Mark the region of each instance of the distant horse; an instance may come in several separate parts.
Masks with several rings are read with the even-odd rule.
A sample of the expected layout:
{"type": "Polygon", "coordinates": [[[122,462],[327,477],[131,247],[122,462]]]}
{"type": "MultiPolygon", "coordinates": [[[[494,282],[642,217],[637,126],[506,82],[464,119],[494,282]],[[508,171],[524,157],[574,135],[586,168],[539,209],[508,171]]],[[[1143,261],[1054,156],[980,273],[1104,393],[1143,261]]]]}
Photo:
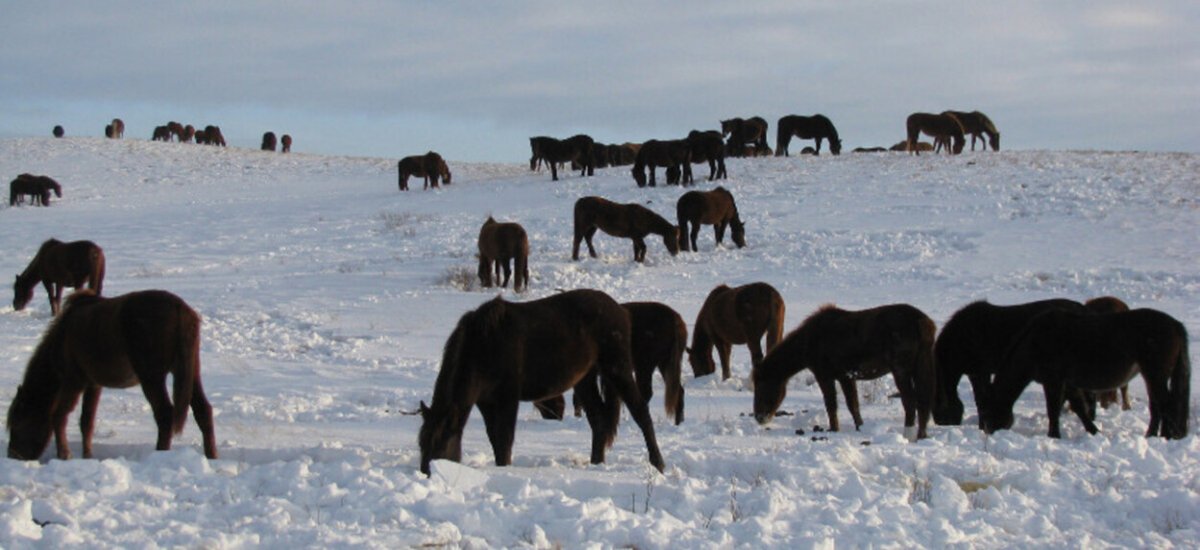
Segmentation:
{"type": "Polygon", "coordinates": [[[286,153],[290,152],[292,143],[292,137],[288,134],[283,134],[280,139],[281,145],[281,152],[286,153]]]}
{"type": "Polygon", "coordinates": [[[187,143],[192,142],[196,134],[196,130],[193,125],[189,124],[184,126],[182,142],[187,143]]]}
{"type": "Polygon", "coordinates": [[[262,135],[261,150],[275,152],[277,144],[277,139],[274,132],[268,131],[262,135]]]}
{"type": "Polygon", "coordinates": [[[779,119],[777,126],[777,140],[775,156],[788,156],[788,148],[790,141],[793,136],[803,139],[815,139],[815,154],[819,154],[823,139],[828,139],[830,151],[835,155],[839,155],[841,150],[841,141],[838,136],[837,130],[829,119],[823,115],[818,114],[811,116],[788,115],[779,119]]]}
{"type": "Polygon", "coordinates": [[[111,127],[111,135],[107,136],[115,139],[119,139],[123,138],[125,127],[124,122],[119,118],[114,118],[109,126],[111,127]]]}
{"type": "Polygon", "coordinates": [[[984,135],[988,136],[984,146],[990,145],[993,151],[999,151],[1000,134],[990,119],[984,113],[977,111],[968,112],[958,111],[945,111],[956,117],[962,125],[965,134],[970,134],[972,138],[971,143],[971,151],[974,151],[977,138],[984,143],[984,135]]]}
{"type": "MultiPolygon", "coordinates": [[[[906,140],[902,140],[889,148],[890,151],[901,152],[910,151],[910,143],[906,140]]],[[[934,152],[934,146],[930,142],[918,141],[915,146],[915,151],[928,152],[934,152]]]]}
{"type": "Polygon", "coordinates": [[[49,299],[52,314],[58,315],[64,287],[70,286],[78,290],[86,284],[96,295],[101,294],[106,265],[104,252],[100,247],[91,241],[76,241],[64,243],[55,239],[48,239],[41,246],[25,270],[17,276],[14,285],[13,310],[22,311],[32,299],[36,283],[42,282],[49,299]]]}
{"type": "Polygon", "coordinates": [[[108,138],[113,139],[114,137],[113,132],[113,128],[111,124],[109,124],[105,126],[104,133],[105,137],[108,138]]]}
{"type": "Polygon", "coordinates": [[[607,294],[592,290],[574,290],[523,303],[505,302],[498,297],[463,315],[447,340],[430,407],[421,402],[422,425],[419,432],[420,470],[428,475],[432,459],[461,460],[461,438],[472,407],[478,405],[498,467],[511,464],[519,401],[538,401],[559,396],[572,387],[580,395],[592,432],[591,463],[601,464],[616,435],[622,400],[643,433],[651,464],[661,472],[665,465],[659,449],[649,409],[637,390],[630,350],[631,334],[629,314],[607,294]]]}
{"type": "Polygon", "coordinates": [[[650,140],[643,143],[637,154],[631,173],[638,187],[656,186],[655,167],[678,167],[682,169],[682,184],[692,183],[691,160],[692,150],[689,142],[682,140],[650,140]],[[649,177],[648,182],[646,177],[647,167],[649,171],[649,177]]]}
{"type": "Polygon", "coordinates": [[[164,125],[160,126],[156,126],[153,131],[152,136],[152,141],[158,141],[169,142],[171,137],[170,131],[168,127],[164,125]]]}
{"type": "Polygon", "coordinates": [[[170,450],[173,435],[182,431],[190,405],[203,437],[203,448],[208,459],[218,458],[211,409],[200,378],[200,316],[180,298],[166,291],[148,290],[106,299],[84,290],[70,296],[62,314],[51,323],[34,352],[8,412],[9,459],[38,460],[54,433],[59,460],[71,458],[67,438],[67,417],[83,394],[83,408],[80,418],[83,458],[93,458],[92,439],[96,413],[102,388],[127,388],[140,384],[151,407],[158,430],[157,450],[170,450]],[[168,396],[166,378],[172,375],[173,397],[168,396]]]}
{"type": "Polygon", "coordinates": [[[431,186],[435,188],[439,187],[439,180],[443,180],[448,185],[451,181],[451,174],[444,160],[438,153],[431,151],[423,155],[415,155],[406,157],[398,162],[399,182],[399,189],[403,191],[408,190],[408,177],[420,177],[424,179],[423,189],[427,189],[431,186]]]}
{"type": "Polygon", "coordinates": [[[1165,313],[1149,308],[1116,313],[1052,310],[1039,315],[1028,323],[1005,354],[1005,365],[997,375],[985,430],[1010,429],[1013,423],[1013,406],[1024,389],[1034,380],[1041,382],[1045,394],[1049,426],[1048,435],[1053,438],[1061,437],[1060,422],[1062,403],[1068,399],[1090,435],[1099,432],[1092,420],[1080,411],[1087,410],[1079,392],[1068,392],[1069,387],[1098,392],[1116,389],[1140,373],[1145,383],[1149,399],[1150,419],[1146,437],[1160,436],[1170,439],[1187,437],[1190,412],[1190,363],[1187,332],[1182,323],[1165,313]]]}
{"type": "Polygon", "coordinates": [[[806,368],[811,370],[822,392],[831,431],[839,431],[835,382],[840,385],[857,430],[863,423],[859,410],[856,381],[876,379],[890,372],[899,391],[904,411],[906,432],[917,424],[917,439],[926,438],[928,421],[935,397],[935,366],[933,352],[936,329],[934,322],[917,308],[906,304],[894,304],[860,311],[846,311],[830,305],[823,306],[783,339],[753,370],[755,419],[762,424],[769,423],[785,397],[787,384],[792,376],[806,368]]]}
{"type": "MultiPolygon", "coordinates": [[[[594,141],[590,136],[579,134],[564,140],[559,140],[552,138],[540,138],[538,142],[538,148],[534,153],[549,165],[552,173],[552,181],[557,181],[557,168],[559,163],[576,162],[580,167],[581,177],[594,175],[594,165],[592,161],[592,152],[594,141]]],[[[531,138],[531,148],[535,145],[532,137],[531,138]]],[[[531,159],[532,166],[535,159],[531,159]]]]}
{"type": "Polygon", "coordinates": [[[696,241],[701,224],[714,225],[716,245],[720,245],[723,240],[726,226],[731,228],[733,241],[739,249],[746,245],[744,225],[738,213],[737,206],[731,193],[723,187],[718,187],[710,191],[689,191],[683,194],[677,202],[676,212],[680,234],[680,249],[684,251],[698,251],[696,241]]]}
{"type": "Polygon", "coordinates": [[[851,152],[858,153],[870,153],[887,152],[889,149],[882,147],[857,147],[851,152]]]}
{"type": "Polygon", "coordinates": [[[637,153],[640,149],[640,144],[628,143],[624,143],[619,145],[613,144],[608,146],[607,152],[610,166],[621,166],[632,165],[636,160],[637,153]]]}
{"type": "Polygon", "coordinates": [[[498,223],[490,215],[481,228],[478,237],[479,260],[478,273],[482,286],[489,287],[500,280],[500,272],[503,268],[503,281],[498,285],[506,288],[512,272],[516,271],[516,277],[513,283],[513,289],[517,291],[528,287],[529,274],[528,269],[529,243],[525,229],[519,223],[498,223]],[[492,275],[493,267],[496,275],[494,281],[492,275]],[[511,269],[509,261],[513,262],[511,269]]]}
{"type": "Polygon", "coordinates": [[[50,206],[50,195],[52,191],[58,198],[62,198],[62,187],[58,182],[48,176],[23,173],[10,182],[10,207],[22,202],[24,196],[30,196],[32,205],[50,206]]]}
{"type": "Polygon", "coordinates": [[[698,163],[707,162],[710,168],[709,182],[718,179],[727,179],[727,174],[725,161],[726,151],[720,132],[714,131],[702,131],[692,130],[686,139],[691,149],[691,163],[698,163]]]}
{"type": "MultiPolygon", "coordinates": [[[[634,366],[634,374],[641,398],[648,404],[653,395],[653,373],[657,369],[663,377],[665,388],[664,409],[677,426],[684,421],[684,389],[682,385],[681,364],[687,341],[687,326],[678,312],[664,304],[656,302],[628,302],[621,304],[630,315],[631,331],[631,350],[634,366]]],[[[565,400],[561,396],[537,402],[535,406],[545,419],[562,419],[565,408],[565,400]]],[[[582,403],[577,397],[574,401],[576,417],[580,415],[582,403]]]]}
{"type": "Polygon", "coordinates": [[[690,364],[696,377],[704,376],[716,372],[711,352],[715,346],[722,365],[722,380],[731,378],[730,356],[733,344],[746,344],[751,352],[752,366],[757,366],[763,359],[765,353],[760,341],[766,336],[766,351],[773,349],[782,337],[786,307],[782,298],[776,289],[766,283],[759,282],[731,288],[723,284],[714,288],[706,298],[698,314],[693,330],[691,347],[688,351],[690,364]]]}
{"type": "Polygon", "coordinates": [[[65,131],[61,125],[56,125],[53,129],[52,133],[55,138],[61,138],[65,135],[65,131]]]}
{"type": "MultiPolygon", "coordinates": [[[[182,142],[184,134],[184,126],[176,121],[170,121],[166,126],[168,130],[170,135],[169,137],[174,137],[177,141],[182,142]]],[[[170,139],[166,140],[170,142],[170,139]]]]}
{"type": "MultiPolygon", "coordinates": [[[[606,168],[610,166],[609,158],[607,153],[608,149],[608,145],[598,142],[594,142],[592,147],[591,156],[594,168],[606,168]]],[[[577,165],[572,167],[577,169],[577,165]]]]}
{"type": "MultiPolygon", "coordinates": [[[[1112,296],[1104,296],[1087,300],[1084,305],[1088,310],[1097,313],[1115,313],[1129,311],[1130,309],[1124,301],[1112,296]]],[[[1127,411],[1132,408],[1128,394],[1128,383],[1119,387],[1119,399],[1117,390],[1112,390],[1101,392],[1096,395],[1101,406],[1106,409],[1119,400],[1121,404],[1121,409],[1127,411]]]]}
{"type": "Polygon", "coordinates": [[[536,136],[529,138],[531,150],[530,169],[532,171],[538,170],[545,161],[542,151],[543,147],[549,142],[556,139],[548,136],[536,136]]]}
{"type": "Polygon", "coordinates": [[[225,139],[219,127],[212,125],[205,126],[204,134],[207,144],[216,146],[225,147],[226,143],[225,139]]]}
{"type": "Polygon", "coordinates": [[[964,414],[964,406],[957,389],[962,376],[966,375],[970,381],[978,414],[979,427],[984,428],[985,412],[990,406],[993,380],[1002,367],[1003,354],[1026,324],[1039,314],[1052,310],[1082,310],[1083,306],[1075,301],[1063,299],[1051,299],[1015,305],[1001,306],[982,301],[973,302],[954,313],[944,325],[938,338],[934,350],[938,373],[938,396],[933,413],[935,422],[941,425],[961,425],[964,414]]]}
{"type": "Polygon", "coordinates": [[[913,113],[907,118],[906,123],[908,150],[912,153],[919,155],[917,144],[919,134],[923,132],[936,140],[953,140],[953,146],[948,151],[952,154],[960,154],[965,144],[963,128],[957,118],[949,114],[913,113]]]}
{"type": "Polygon", "coordinates": [[[748,147],[754,147],[756,157],[761,151],[769,149],[766,139],[767,139],[768,124],[763,118],[755,116],[748,119],[734,118],[721,121],[722,135],[728,137],[728,145],[732,156],[748,156],[744,150],[748,147]]]}
{"type": "Polygon", "coordinates": [[[193,135],[196,144],[207,144],[207,137],[203,129],[194,130],[193,135]]]}
{"type": "Polygon", "coordinates": [[[578,199],[574,207],[574,230],[572,260],[579,260],[580,241],[586,241],[590,257],[597,257],[592,241],[593,237],[598,229],[612,236],[632,239],[634,249],[634,260],[639,263],[644,261],[647,249],[644,239],[649,233],[660,235],[667,250],[673,257],[679,252],[679,228],[669,223],[666,219],[643,206],[635,203],[619,204],[600,197],[591,196],[578,199]]]}

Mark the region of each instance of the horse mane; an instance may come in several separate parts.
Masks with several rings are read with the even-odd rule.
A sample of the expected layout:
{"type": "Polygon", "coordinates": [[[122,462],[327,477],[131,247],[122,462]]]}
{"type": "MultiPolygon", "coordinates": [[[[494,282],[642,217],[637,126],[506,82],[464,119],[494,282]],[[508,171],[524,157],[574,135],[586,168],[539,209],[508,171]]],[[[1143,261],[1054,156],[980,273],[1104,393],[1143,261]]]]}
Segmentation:
{"type": "Polygon", "coordinates": [[[977,117],[985,129],[989,132],[993,134],[999,135],[999,132],[996,128],[991,120],[983,113],[979,111],[973,111],[971,114],[977,117]]]}
{"type": "MultiPolygon", "coordinates": [[[[42,243],[27,267],[17,278],[23,281],[27,281],[32,275],[31,271],[37,271],[40,267],[41,261],[50,248],[63,244],[63,242],[51,237],[42,243]]],[[[36,280],[29,284],[36,284],[36,280]]]]}
{"type": "MultiPolygon", "coordinates": [[[[80,288],[68,296],[62,310],[64,313],[74,306],[79,306],[93,304],[105,299],[98,295],[94,289],[86,288],[80,288]]],[[[59,318],[64,316],[60,314],[59,318]]]]}

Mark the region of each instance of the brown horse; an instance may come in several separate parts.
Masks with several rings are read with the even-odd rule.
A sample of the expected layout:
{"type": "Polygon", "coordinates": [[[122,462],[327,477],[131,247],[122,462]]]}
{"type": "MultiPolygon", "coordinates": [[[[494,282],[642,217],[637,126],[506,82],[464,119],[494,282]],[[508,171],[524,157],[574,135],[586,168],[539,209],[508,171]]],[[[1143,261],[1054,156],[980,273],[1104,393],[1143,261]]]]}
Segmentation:
{"type": "MultiPolygon", "coordinates": [[[[182,142],[184,133],[184,126],[176,121],[170,121],[166,126],[169,132],[170,136],[176,139],[177,141],[182,142]]],[[[170,139],[166,140],[170,142],[170,139]]]]}
{"type": "Polygon", "coordinates": [[[935,421],[941,425],[961,425],[964,414],[964,406],[957,389],[962,376],[966,375],[970,381],[978,414],[979,427],[984,428],[984,413],[988,410],[991,399],[993,379],[1001,369],[1004,352],[1027,323],[1039,314],[1052,310],[1082,310],[1083,306],[1075,301],[1063,299],[1051,299],[1015,305],[1001,306],[982,301],[973,302],[954,313],[944,325],[935,345],[935,356],[938,374],[938,396],[933,413],[935,421]]]}
{"type": "Polygon", "coordinates": [[[205,144],[224,147],[226,146],[226,142],[220,128],[214,125],[209,125],[205,127],[204,132],[205,144]]]}
{"type": "Polygon", "coordinates": [[[1165,313],[1150,308],[1114,313],[1052,310],[1039,315],[1028,323],[1005,354],[1004,364],[993,385],[993,397],[985,427],[986,431],[1012,428],[1014,404],[1029,383],[1036,380],[1043,385],[1049,423],[1048,435],[1053,438],[1061,437],[1060,420],[1063,401],[1068,399],[1090,435],[1098,432],[1094,423],[1083,411],[1087,410],[1080,392],[1068,391],[1071,387],[1094,392],[1116,389],[1140,373],[1145,383],[1149,399],[1150,419],[1146,437],[1160,436],[1170,439],[1187,437],[1190,409],[1190,362],[1187,332],[1182,323],[1165,313]]]}
{"type": "Polygon", "coordinates": [[[8,457],[33,461],[40,457],[54,433],[59,460],[71,457],[67,441],[67,417],[83,394],[83,408],[80,418],[83,457],[91,458],[95,416],[102,388],[127,388],[139,384],[151,406],[158,429],[157,450],[170,450],[172,437],[183,429],[189,404],[203,435],[204,454],[211,459],[218,458],[210,406],[200,379],[200,316],[180,298],[166,291],[154,290],[137,292],[106,299],[86,290],[71,295],[62,314],[52,322],[34,352],[7,415],[7,428],[10,434],[8,457]],[[167,395],[166,376],[172,376],[173,398],[167,395]]]}
{"type": "Polygon", "coordinates": [[[736,204],[731,193],[723,187],[718,187],[710,191],[689,191],[683,194],[677,202],[676,212],[680,234],[680,249],[684,251],[699,251],[696,242],[701,224],[714,225],[716,245],[722,244],[726,226],[731,228],[733,241],[738,248],[746,246],[744,225],[739,216],[736,204]]]}
{"type": "MultiPolygon", "coordinates": [[[[656,180],[655,167],[662,167],[671,168],[676,166],[682,170],[682,184],[692,183],[691,161],[692,149],[688,141],[682,140],[650,140],[643,143],[638,152],[631,173],[638,187],[656,186],[656,180]],[[649,178],[647,182],[646,173],[649,168],[649,178]]],[[[668,184],[673,183],[668,176],[668,184]]]]}
{"type": "Polygon", "coordinates": [[[196,130],[194,126],[190,124],[184,126],[182,138],[182,142],[189,143],[193,141],[196,135],[196,130]]]}
{"type": "Polygon", "coordinates": [[[119,118],[114,118],[109,126],[111,129],[111,135],[105,134],[109,137],[115,139],[119,139],[123,138],[125,127],[124,122],[119,118]]]}
{"type": "Polygon", "coordinates": [[[529,137],[531,150],[530,167],[531,171],[539,170],[542,164],[546,162],[542,151],[546,144],[555,140],[555,138],[544,136],[529,137]]]}
{"type": "Polygon", "coordinates": [[[838,431],[836,383],[840,385],[857,430],[863,423],[860,415],[856,381],[878,378],[890,372],[899,391],[904,411],[906,432],[917,423],[917,439],[927,438],[927,422],[935,399],[935,366],[933,352],[936,327],[933,321],[917,308],[907,304],[895,304],[859,311],[846,311],[830,305],[823,306],[783,339],[752,372],[755,392],[754,401],[754,417],[762,424],[769,423],[785,397],[788,380],[806,367],[812,371],[822,392],[831,431],[838,431]]]}
{"type": "Polygon", "coordinates": [[[634,259],[638,262],[644,262],[647,249],[644,239],[650,233],[661,235],[665,247],[673,257],[679,252],[679,228],[645,207],[635,203],[619,204],[600,197],[590,196],[577,199],[574,208],[574,230],[572,260],[579,260],[580,241],[586,241],[590,257],[597,257],[592,241],[593,237],[598,229],[612,236],[632,239],[634,248],[634,259]]]}
{"type": "Polygon", "coordinates": [[[688,351],[690,364],[696,377],[704,376],[716,372],[711,352],[715,346],[722,365],[722,380],[731,378],[730,354],[733,344],[746,344],[751,352],[752,366],[757,366],[763,359],[765,353],[760,341],[766,336],[766,351],[773,349],[781,339],[786,309],[782,298],[776,289],[766,283],[759,282],[731,288],[723,284],[714,288],[706,298],[699,312],[693,329],[692,344],[688,351]]]}
{"type": "Polygon", "coordinates": [[[975,150],[976,139],[985,144],[985,148],[989,144],[994,152],[999,150],[1000,134],[990,119],[983,113],[979,111],[964,112],[960,111],[945,111],[956,117],[962,125],[965,134],[971,134],[971,151],[975,150]],[[987,140],[983,140],[986,134],[987,140]]]}
{"type": "Polygon", "coordinates": [[[828,140],[831,153],[839,156],[841,149],[841,142],[836,129],[830,119],[820,114],[810,116],[788,115],[780,118],[777,125],[777,140],[775,156],[788,156],[788,147],[793,136],[802,139],[815,139],[815,154],[819,155],[823,138],[828,140]]]}
{"type": "Polygon", "coordinates": [[[640,144],[628,143],[624,143],[619,145],[613,144],[608,146],[607,151],[609,165],[615,167],[619,166],[632,165],[636,160],[637,153],[640,149],[640,144]]]}
{"type": "Polygon", "coordinates": [[[726,153],[725,146],[720,133],[714,130],[701,132],[693,129],[686,139],[691,148],[691,163],[698,163],[707,162],[710,168],[709,182],[718,179],[727,179],[727,174],[725,160],[726,153]]]}
{"type": "MultiPolygon", "coordinates": [[[[1104,296],[1087,300],[1084,305],[1087,309],[1096,313],[1113,313],[1129,311],[1130,309],[1124,301],[1112,296],[1104,296]]],[[[1128,383],[1119,387],[1119,399],[1117,390],[1112,390],[1101,392],[1096,395],[1101,406],[1106,409],[1120,400],[1122,410],[1128,411],[1132,408],[1128,394],[1128,383]]]]}
{"type": "Polygon", "coordinates": [[[416,155],[405,157],[398,162],[399,177],[398,181],[399,189],[403,191],[408,190],[408,177],[420,177],[424,179],[423,189],[427,189],[431,186],[435,188],[439,187],[439,179],[448,185],[451,181],[451,174],[444,160],[438,153],[431,151],[423,155],[416,155]]]}
{"type": "Polygon", "coordinates": [[[15,311],[22,311],[33,298],[34,289],[39,280],[43,284],[49,299],[52,314],[58,315],[64,287],[70,286],[78,290],[86,284],[97,296],[101,293],[105,271],[105,257],[102,249],[91,241],[76,241],[64,243],[55,239],[49,239],[43,243],[26,269],[15,277],[13,307],[15,311]]]}
{"type": "Polygon", "coordinates": [[[535,164],[539,159],[549,165],[552,173],[552,181],[558,181],[557,172],[558,164],[572,162],[577,163],[581,171],[581,177],[594,175],[594,164],[592,160],[592,152],[594,141],[590,136],[579,134],[564,140],[546,137],[530,138],[531,145],[534,155],[531,159],[531,169],[535,169],[535,164]]]}
{"type": "Polygon", "coordinates": [[[529,274],[528,269],[529,244],[526,230],[518,223],[498,223],[490,215],[481,228],[478,239],[479,256],[478,275],[483,287],[492,287],[495,281],[499,281],[501,268],[503,269],[503,280],[498,286],[507,287],[511,274],[515,270],[516,278],[513,282],[513,289],[517,291],[528,287],[529,274]],[[495,271],[495,280],[492,275],[493,267],[495,271]],[[509,261],[513,262],[511,269],[509,261]]]}
{"type": "MultiPolygon", "coordinates": [[[[681,364],[687,340],[687,326],[678,312],[664,304],[656,302],[629,302],[621,304],[629,314],[631,326],[631,350],[634,366],[634,376],[642,399],[648,404],[653,395],[653,374],[656,368],[663,377],[665,388],[664,409],[677,426],[684,421],[684,390],[682,385],[681,364]]],[[[560,396],[534,403],[544,419],[562,419],[565,408],[565,400],[560,396]]],[[[579,416],[583,407],[577,393],[574,401],[575,415],[579,416]]]]}
{"type": "Polygon", "coordinates": [[[158,141],[169,142],[171,138],[171,134],[169,128],[164,125],[160,126],[156,126],[153,130],[152,135],[152,141],[158,141]]]}
{"type": "Polygon", "coordinates": [[[64,129],[61,125],[57,125],[53,127],[52,133],[55,138],[60,138],[64,137],[65,133],[64,129]]]}
{"type": "Polygon", "coordinates": [[[767,142],[768,123],[763,118],[756,116],[747,119],[735,118],[720,121],[722,135],[728,137],[727,146],[731,156],[761,156],[762,152],[769,149],[767,142]],[[753,155],[747,154],[747,148],[753,148],[753,155]]]}
{"type": "Polygon", "coordinates": [[[938,114],[924,113],[913,113],[906,119],[907,145],[909,152],[919,155],[920,151],[917,146],[919,134],[923,132],[935,139],[935,145],[938,140],[953,140],[953,146],[947,150],[952,154],[960,154],[965,144],[963,127],[956,117],[947,113],[938,114]]]}
{"type": "Polygon", "coordinates": [[[283,134],[280,139],[282,153],[287,153],[291,151],[292,141],[292,137],[288,134],[283,134]]]}
{"type": "Polygon", "coordinates": [[[631,336],[629,314],[606,294],[593,290],[575,290],[523,303],[512,303],[496,298],[463,315],[445,345],[431,405],[420,404],[423,422],[419,432],[420,470],[428,475],[432,459],[461,460],[461,439],[471,408],[478,405],[498,467],[511,464],[519,401],[538,401],[559,396],[572,387],[580,395],[592,432],[591,463],[604,463],[606,451],[616,436],[622,400],[643,433],[651,464],[661,472],[664,466],[648,407],[638,392],[634,378],[630,347],[631,336]]]}
{"type": "Polygon", "coordinates": [[[61,199],[62,195],[62,187],[58,182],[48,176],[23,173],[10,182],[10,207],[23,202],[25,196],[30,196],[32,205],[49,206],[51,192],[61,199]]]}
{"type": "Polygon", "coordinates": [[[274,152],[276,150],[277,142],[276,136],[274,132],[268,131],[262,135],[261,150],[274,152]]]}

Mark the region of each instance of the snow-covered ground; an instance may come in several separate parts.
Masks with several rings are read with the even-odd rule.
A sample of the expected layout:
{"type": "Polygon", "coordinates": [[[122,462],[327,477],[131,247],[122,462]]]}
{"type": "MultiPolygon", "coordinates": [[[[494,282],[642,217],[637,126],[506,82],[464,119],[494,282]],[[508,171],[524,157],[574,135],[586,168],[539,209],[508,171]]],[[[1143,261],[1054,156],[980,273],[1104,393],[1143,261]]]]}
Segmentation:
{"type": "MultiPolygon", "coordinates": [[[[957,309],[980,298],[1004,305],[1051,297],[1119,296],[1133,306],[1163,309],[1187,325],[1195,364],[1200,323],[1200,156],[1190,154],[1024,151],[946,156],[881,154],[730,160],[728,182],[747,224],[748,248],[714,247],[711,229],[702,230],[699,252],[672,257],[652,238],[646,264],[634,264],[630,242],[598,234],[599,259],[570,260],[572,204],[585,194],[641,203],[671,219],[679,187],[636,188],[626,168],[605,169],[590,178],[531,173],[526,165],[451,164],[455,184],[435,191],[397,191],[394,159],[331,157],[121,140],[0,139],[0,175],[7,181],[23,171],[51,175],[66,193],[49,208],[0,208],[1,272],[20,273],[45,238],[92,239],[108,254],[107,295],[157,287],[177,293],[203,315],[203,378],[215,411],[220,460],[205,460],[193,421],[168,452],[154,453],[154,423],[140,390],[107,390],[100,404],[94,460],[0,460],[0,547],[516,547],[945,546],[988,547],[1194,547],[1200,544],[1200,442],[1143,438],[1148,416],[1142,382],[1133,382],[1134,411],[1101,411],[1099,436],[1088,436],[1074,417],[1065,417],[1063,440],[1048,440],[1041,390],[1033,384],[1018,403],[1015,429],[986,437],[976,428],[973,401],[965,378],[959,390],[968,406],[964,427],[930,426],[931,439],[910,443],[903,437],[902,412],[888,379],[860,384],[866,422],[861,432],[813,433],[826,422],[819,392],[806,372],[793,379],[782,416],[764,430],[750,417],[749,353],[735,349],[734,379],[693,378],[685,363],[687,422],[677,427],[665,420],[660,379],[651,405],[667,468],[661,476],[649,465],[640,435],[627,415],[606,465],[588,465],[590,435],[585,420],[542,421],[529,404],[521,408],[512,467],[496,468],[477,413],[466,427],[462,465],[436,461],[431,478],[418,473],[416,404],[430,398],[443,344],[460,315],[498,294],[473,282],[477,229],[488,215],[525,225],[531,240],[531,290],[505,299],[528,300],[575,288],[598,288],[620,301],[657,300],[675,307],[691,325],[706,293],[719,283],[769,282],[786,298],[788,330],[827,301],[852,309],[908,301],[942,324],[957,309]]],[[[50,313],[40,286],[28,310],[0,309],[0,408],[6,411],[50,313]]],[[[74,414],[69,435],[76,457],[80,442],[74,414]]],[[[1200,427],[1196,393],[1190,428],[1200,427]]]]}

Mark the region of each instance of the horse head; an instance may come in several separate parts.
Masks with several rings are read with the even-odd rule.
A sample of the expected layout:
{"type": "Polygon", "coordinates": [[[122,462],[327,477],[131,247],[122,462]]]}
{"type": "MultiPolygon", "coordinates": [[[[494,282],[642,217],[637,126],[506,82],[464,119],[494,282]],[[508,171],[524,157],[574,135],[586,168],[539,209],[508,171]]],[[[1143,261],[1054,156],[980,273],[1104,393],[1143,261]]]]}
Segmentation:
{"type": "Polygon", "coordinates": [[[645,187],[647,184],[647,178],[645,173],[644,166],[639,166],[635,165],[631,170],[632,175],[638,187],[645,187]]]}
{"type": "Polygon", "coordinates": [[[26,280],[19,274],[15,277],[14,288],[13,310],[18,311],[23,310],[33,298],[34,290],[34,282],[26,280]]]}
{"type": "Polygon", "coordinates": [[[680,249],[680,240],[682,236],[678,225],[671,225],[672,231],[665,232],[662,236],[664,244],[668,251],[672,256],[676,256],[680,249]]]}
{"type": "Polygon", "coordinates": [[[842,144],[841,139],[831,138],[829,141],[831,153],[834,155],[840,155],[842,144]]]}
{"type": "Polygon", "coordinates": [[[420,471],[426,475],[430,475],[430,463],[436,459],[445,459],[457,462],[461,461],[461,451],[462,429],[456,429],[449,413],[445,408],[435,409],[426,406],[422,400],[420,407],[420,412],[423,422],[419,432],[420,462],[420,471]]]}
{"type": "Polygon", "coordinates": [[[730,223],[732,240],[738,248],[742,248],[746,246],[745,235],[745,229],[743,221],[739,217],[735,216],[730,223]]]}
{"type": "Polygon", "coordinates": [[[35,460],[39,458],[48,444],[52,433],[51,418],[49,411],[55,392],[55,388],[41,388],[44,384],[38,384],[37,389],[27,384],[20,384],[9,408],[6,424],[10,437],[7,456],[12,459],[23,460],[35,460]],[[34,391],[39,389],[48,391],[34,391]]]}
{"type": "Polygon", "coordinates": [[[786,395],[787,380],[786,378],[781,382],[766,379],[761,363],[757,368],[752,369],[751,377],[754,389],[753,413],[756,420],[761,426],[770,423],[786,395]]]}

